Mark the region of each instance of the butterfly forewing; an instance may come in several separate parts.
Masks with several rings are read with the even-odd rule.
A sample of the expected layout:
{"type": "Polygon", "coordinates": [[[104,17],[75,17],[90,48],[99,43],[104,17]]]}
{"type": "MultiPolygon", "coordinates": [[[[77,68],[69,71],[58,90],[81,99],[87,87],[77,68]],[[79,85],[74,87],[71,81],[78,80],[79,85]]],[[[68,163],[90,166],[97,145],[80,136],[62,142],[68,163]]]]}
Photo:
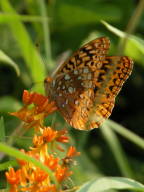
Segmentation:
{"type": "Polygon", "coordinates": [[[46,92],[50,99],[55,101],[58,108],[61,113],[67,122],[76,129],[85,130],[96,128],[107,118],[109,117],[112,111],[114,104],[116,96],[120,90],[124,82],[130,74],[132,69],[132,60],[127,57],[120,57],[116,56],[110,57],[106,56],[110,43],[108,38],[103,37],[92,41],[82,47],[77,51],[63,64],[56,70],[56,72],[51,81],[45,81],[46,92]]]}
{"type": "Polygon", "coordinates": [[[91,41],[80,48],[80,49],[73,53],[73,55],[66,60],[62,65],[57,67],[57,68],[53,74],[54,77],[61,74],[62,73],[68,73],[73,70],[79,68],[83,68],[85,64],[85,66],[90,66],[90,67],[94,66],[93,69],[95,66],[95,64],[101,63],[104,59],[109,49],[110,45],[110,40],[106,37],[102,37],[91,41]]]}

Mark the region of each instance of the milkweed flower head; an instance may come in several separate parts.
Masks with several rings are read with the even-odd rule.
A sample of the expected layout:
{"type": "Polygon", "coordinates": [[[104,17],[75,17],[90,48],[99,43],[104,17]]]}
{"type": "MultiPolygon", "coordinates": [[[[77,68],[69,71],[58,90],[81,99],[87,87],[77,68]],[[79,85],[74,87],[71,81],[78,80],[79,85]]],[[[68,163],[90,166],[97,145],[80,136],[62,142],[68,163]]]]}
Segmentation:
{"type": "Polygon", "coordinates": [[[67,136],[68,130],[64,129],[58,131],[49,126],[44,126],[44,119],[51,113],[57,110],[54,102],[49,102],[48,98],[44,96],[37,93],[31,93],[25,90],[23,94],[23,100],[24,106],[17,112],[10,113],[11,115],[16,116],[24,122],[24,128],[31,129],[29,128],[34,128],[35,132],[32,141],[34,146],[29,147],[28,151],[21,149],[20,151],[42,163],[42,164],[50,170],[50,172],[45,171],[45,170],[38,167],[32,163],[28,161],[21,159],[17,159],[19,165],[19,169],[15,170],[12,166],[6,173],[5,172],[7,180],[10,185],[10,192],[17,192],[21,191],[26,192],[60,192],[65,191],[63,188],[63,183],[73,174],[70,169],[74,162],[73,158],[81,153],[76,151],[75,147],[71,146],[65,150],[60,144],[69,143],[69,137],[67,136]],[[63,151],[63,157],[59,155],[59,151],[63,151]]]}

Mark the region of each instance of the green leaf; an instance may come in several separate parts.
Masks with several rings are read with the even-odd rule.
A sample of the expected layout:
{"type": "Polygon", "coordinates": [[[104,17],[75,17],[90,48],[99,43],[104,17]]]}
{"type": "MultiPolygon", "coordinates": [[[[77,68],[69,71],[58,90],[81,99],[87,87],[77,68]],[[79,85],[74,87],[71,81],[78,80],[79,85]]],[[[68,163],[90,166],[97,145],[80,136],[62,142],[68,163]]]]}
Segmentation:
{"type": "Polygon", "coordinates": [[[57,9],[58,19],[65,24],[69,26],[83,24],[95,23],[97,20],[97,22],[101,19],[105,20],[106,19],[109,21],[115,21],[120,20],[121,16],[122,16],[119,8],[116,6],[115,5],[103,4],[103,7],[101,4],[97,3],[96,7],[95,4],[95,3],[90,6],[86,5],[88,4],[83,4],[83,6],[79,5],[78,4],[74,2],[68,3],[68,1],[65,1],[57,3],[58,11],[57,9]],[[72,13],[74,14],[71,14],[72,13]]]}
{"type": "Polygon", "coordinates": [[[0,61],[1,61],[5,64],[9,65],[15,69],[13,70],[15,70],[17,75],[19,76],[20,74],[20,70],[16,63],[8,56],[1,50],[0,51],[0,61]]]}
{"type": "MultiPolygon", "coordinates": [[[[50,33],[49,24],[47,20],[43,19],[43,20],[42,24],[43,28],[44,44],[45,50],[46,59],[49,64],[49,69],[52,69],[53,67],[52,57],[51,48],[50,33]]],[[[46,1],[42,0],[37,1],[39,2],[40,11],[41,11],[42,18],[46,18],[47,14],[45,3],[45,2],[46,1]]]]}
{"type": "Polygon", "coordinates": [[[15,160],[11,160],[0,164],[0,171],[3,171],[9,168],[9,167],[13,167],[18,166],[18,164],[16,160],[14,161],[15,160]]]}
{"type": "Polygon", "coordinates": [[[10,112],[17,111],[22,105],[17,100],[12,97],[8,96],[3,96],[5,97],[0,97],[0,104],[1,112],[10,112]]]}
{"type": "Polygon", "coordinates": [[[110,127],[107,123],[107,120],[105,123],[104,122],[100,128],[101,131],[108,144],[109,145],[111,150],[112,150],[114,156],[121,171],[123,175],[123,176],[128,177],[134,178],[134,175],[132,171],[127,158],[125,153],[124,152],[122,147],[115,133],[110,127]]]}
{"type": "MultiPolygon", "coordinates": [[[[43,61],[38,52],[36,48],[33,44],[27,31],[25,27],[21,21],[16,17],[15,16],[15,20],[12,22],[9,20],[8,24],[14,36],[17,41],[24,59],[31,74],[33,81],[36,82],[43,81],[46,75],[46,72],[45,67],[43,61]]],[[[17,15],[16,11],[13,8],[8,0],[4,0],[6,1],[0,1],[0,4],[3,11],[4,12],[11,14],[17,15]]]]}
{"type": "Polygon", "coordinates": [[[4,120],[2,116],[0,119],[0,141],[3,142],[5,141],[5,131],[4,120]]]}
{"type": "Polygon", "coordinates": [[[89,182],[85,184],[78,190],[76,191],[79,192],[101,192],[112,189],[116,189],[120,190],[129,189],[135,191],[141,191],[143,192],[144,190],[144,185],[143,185],[140,183],[134,180],[128,178],[118,177],[103,177],[105,178],[96,179],[89,182]]]}
{"type": "Polygon", "coordinates": [[[5,13],[7,14],[0,13],[0,23],[6,23],[11,21],[12,22],[16,21],[14,20],[17,19],[24,22],[38,22],[42,23],[43,21],[44,20],[48,22],[49,21],[48,17],[43,17],[35,15],[31,16],[33,15],[21,15],[23,14],[19,15],[17,14],[13,14],[5,13]]]}
{"type": "Polygon", "coordinates": [[[23,160],[30,162],[36,166],[43,170],[47,173],[48,173],[50,177],[54,183],[57,183],[56,179],[52,171],[46,166],[39,161],[34,158],[31,157],[16,149],[5,144],[0,142],[0,151],[13,157],[23,160]]]}
{"type": "Polygon", "coordinates": [[[110,30],[112,32],[116,35],[123,39],[127,38],[126,39],[126,43],[125,50],[124,50],[126,55],[127,55],[133,58],[139,62],[144,64],[144,58],[143,60],[144,54],[144,40],[143,40],[140,38],[133,35],[129,35],[124,32],[119,30],[119,29],[116,28],[104,21],[101,22],[108,28],[106,29],[110,30]]]}
{"type": "Polygon", "coordinates": [[[140,137],[134,133],[130,131],[121,125],[120,125],[117,123],[111,120],[107,120],[107,124],[114,130],[121,135],[130,141],[134,143],[143,149],[144,149],[144,139],[140,137]]]}

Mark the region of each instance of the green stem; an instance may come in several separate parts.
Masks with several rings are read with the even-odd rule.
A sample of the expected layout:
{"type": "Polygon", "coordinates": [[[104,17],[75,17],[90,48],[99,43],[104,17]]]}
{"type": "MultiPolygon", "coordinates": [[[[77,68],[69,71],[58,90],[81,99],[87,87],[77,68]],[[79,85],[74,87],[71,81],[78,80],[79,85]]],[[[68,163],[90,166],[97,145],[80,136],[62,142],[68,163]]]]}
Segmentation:
{"type": "Polygon", "coordinates": [[[118,47],[118,51],[119,53],[123,53],[125,49],[129,35],[133,33],[135,32],[133,31],[135,31],[140,19],[140,18],[142,15],[144,8],[144,0],[140,0],[134,12],[129,21],[125,31],[126,35],[125,35],[124,39],[121,40],[118,47]]]}
{"type": "Polygon", "coordinates": [[[125,32],[129,34],[135,33],[134,32],[139,22],[141,16],[143,12],[144,6],[144,0],[140,0],[137,7],[136,8],[131,18],[130,19],[125,32]]]}
{"type": "Polygon", "coordinates": [[[42,24],[43,24],[44,41],[45,51],[46,56],[46,60],[48,64],[50,69],[52,68],[52,57],[51,48],[50,33],[49,24],[48,22],[50,21],[44,18],[47,18],[47,14],[46,7],[44,0],[39,0],[40,9],[43,20],[42,24]]]}
{"type": "Polygon", "coordinates": [[[42,163],[35,159],[23,153],[12,147],[8,146],[5,144],[0,142],[0,151],[9,155],[13,157],[21,159],[32,163],[36,166],[40,168],[49,174],[50,177],[54,183],[58,186],[58,183],[52,171],[46,166],[42,164],[42,163]]]}

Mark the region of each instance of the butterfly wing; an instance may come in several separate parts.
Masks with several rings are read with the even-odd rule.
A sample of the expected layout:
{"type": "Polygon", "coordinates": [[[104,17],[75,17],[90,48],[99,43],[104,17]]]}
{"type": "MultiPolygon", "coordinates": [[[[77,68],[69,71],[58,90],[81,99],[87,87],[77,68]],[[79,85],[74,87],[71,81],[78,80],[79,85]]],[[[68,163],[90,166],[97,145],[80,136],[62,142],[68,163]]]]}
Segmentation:
{"type": "Polygon", "coordinates": [[[88,129],[92,129],[97,127],[102,124],[102,122],[110,116],[115,102],[115,98],[118,94],[122,87],[122,86],[127,79],[130,75],[132,71],[133,66],[133,62],[130,58],[125,56],[123,57],[116,56],[112,56],[110,57],[106,57],[106,59],[104,63],[102,68],[105,69],[105,75],[103,72],[103,75],[99,74],[103,80],[102,85],[101,83],[101,88],[97,89],[96,93],[95,94],[95,98],[93,102],[93,106],[90,111],[89,116],[89,118],[86,124],[86,128],[88,129]]]}
{"type": "Polygon", "coordinates": [[[84,64],[86,66],[95,66],[96,63],[97,65],[103,61],[109,49],[110,45],[110,40],[106,37],[102,37],[91,41],[88,43],[82,46],[82,47],[72,54],[72,56],[67,59],[62,65],[58,66],[54,73],[52,77],[56,77],[56,76],[61,74],[64,73],[68,73],[73,70],[79,68],[83,68],[84,64]]]}
{"type": "Polygon", "coordinates": [[[130,74],[132,69],[132,61],[127,57],[107,57],[106,54],[109,48],[110,43],[108,38],[103,37],[92,41],[81,48],[77,51],[62,65],[58,69],[55,74],[51,83],[46,85],[47,95],[49,95],[51,99],[55,101],[58,108],[61,113],[67,122],[72,126],[77,129],[86,130],[97,128],[105,119],[109,117],[112,111],[114,104],[116,96],[120,90],[124,82],[130,74]]]}

